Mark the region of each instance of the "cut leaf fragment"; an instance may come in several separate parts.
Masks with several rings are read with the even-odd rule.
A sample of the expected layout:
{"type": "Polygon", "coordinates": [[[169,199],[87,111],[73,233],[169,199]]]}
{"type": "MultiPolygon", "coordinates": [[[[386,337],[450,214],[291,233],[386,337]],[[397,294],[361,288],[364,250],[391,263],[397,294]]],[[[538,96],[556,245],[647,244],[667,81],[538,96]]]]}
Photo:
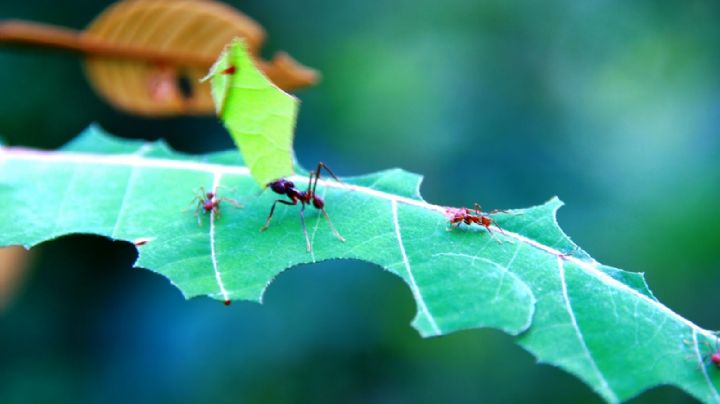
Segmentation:
{"type": "Polygon", "coordinates": [[[208,76],[217,112],[241,153],[254,179],[262,188],[273,180],[290,176],[294,173],[293,166],[293,139],[299,104],[299,100],[276,86],[257,68],[244,42],[240,39],[236,39],[225,49],[211,69],[208,76]]]}

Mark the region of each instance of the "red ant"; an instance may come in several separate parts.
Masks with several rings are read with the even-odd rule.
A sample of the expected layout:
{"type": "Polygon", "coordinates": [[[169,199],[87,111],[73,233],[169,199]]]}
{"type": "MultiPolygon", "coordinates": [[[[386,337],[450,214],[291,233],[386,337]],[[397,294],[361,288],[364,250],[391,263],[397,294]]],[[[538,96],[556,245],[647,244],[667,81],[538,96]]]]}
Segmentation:
{"type": "Polygon", "coordinates": [[[237,69],[236,68],[234,65],[230,65],[230,66],[220,72],[220,74],[227,75],[231,75],[235,74],[237,69]]]}
{"type": "Polygon", "coordinates": [[[333,233],[340,241],[344,242],[345,240],[339,233],[333,225],[328,214],[324,208],[325,204],[323,199],[315,193],[320,175],[321,169],[325,169],[336,181],[340,182],[337,176],[324,163],[320,162],[314,172],[310,172],[308,186],[304,192],[297,189],[292,181],[285,179],[280,179],[267,184],[276,194],[285,195],[290,199],[290,201],[279,199],[274,202],[267,218],[264,226],[260,228],[261,232],[266,230],[269,226],[277,203],[281,203],[287,205],[294,205],[301,204],[300,212],[300,216],[306,243],[307,252],[311,252],[312,248],[305,223],[304,215],[305,205],[312,203],[314,207],[322,212],[330,227],[333,233]]]}
{"type": "Polygon", "coordinates": [[[200,213],[201,208],[205,214],[212,212],[217,220],[220,216],[220,203],[224,201],[238,208],[243,207],[236,200],[224,197],[218,198],[217,192],[206,192],[203,186],[201,187],[193,199],[191,203],[196,203],[195,215],[198,221],[198,225],[202,225],[202,221],[200,213]]]}
{"type": "Polygon", "coordinates": [[[492,235],[490,228],[491,225],[495,225],[500,232],[504,234],[503,230],[499,227],[493,219],[488,216],[491,214],[505,212],[501,210],[494,210],[486,213],[481,211],[481,208],[479,204],[475,203],[473,209],[463,208],[456,209],[454,208],[447,209],[446,214],[448,215],[451,226],[448,230],[448,232],[458,227],[463,222],[468,225],[475,223],[486,228],[488,232],[492,235]]]}

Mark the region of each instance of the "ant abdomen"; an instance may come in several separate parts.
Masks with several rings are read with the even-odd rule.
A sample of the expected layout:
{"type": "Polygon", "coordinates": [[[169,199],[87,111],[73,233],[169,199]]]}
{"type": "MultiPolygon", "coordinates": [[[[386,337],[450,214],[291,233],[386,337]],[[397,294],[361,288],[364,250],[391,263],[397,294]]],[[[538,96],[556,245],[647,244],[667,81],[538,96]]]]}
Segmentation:
{"type": "Polygon", "coordinates": [[[324,207],[324,202],[322,198],[316,195],[314,195],[313,200],[313,206],[318,209],[323,209],[324,207]]]}

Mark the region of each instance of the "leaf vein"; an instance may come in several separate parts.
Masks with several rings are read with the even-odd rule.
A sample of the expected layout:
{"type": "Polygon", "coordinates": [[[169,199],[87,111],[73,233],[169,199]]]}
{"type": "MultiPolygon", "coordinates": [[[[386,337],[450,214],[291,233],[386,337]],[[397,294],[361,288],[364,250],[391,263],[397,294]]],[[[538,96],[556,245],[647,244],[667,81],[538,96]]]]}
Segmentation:
{"type": "MultiPolygon", "coordinates": [[[[215,210],[211,210],[210,215],[210,237],[211,259],[214,272],[217,283],[224,300],[229,302],[229,295],[223,283],[221,274],[219,270],[218,261],[216,252],[215,227],[215,210]]],[[[214,175],[212,189],[214,194],[217,194],[217,190],[223,173],[216,172],[214,175]]]]}
{"type": "Polygon", "coordinates": [[[404,266],[408,275],[410,286],[415,297],[420,311],[426,316],[432,328],[436,335],[441,335],[442,332],[435,320],[429,311],[419,288],[414,278],[409,260],[407,256],[401,234],[397,209],[397,201],[392,199],[391,205],[395,231],[404,266]]]}
{"type": "Polygon", "coordinates": [[[561,257],[557,257],[557,260],[560,277],[563,299],[565,303],[566,310],[570,318],[571,323],[586,358],[589,362],[592,369],[599,379],[603,388],[609,395],[612,401],[616,402],[620,400],[618,398],[607,382],[607,381],[595,362],[589,349],[585,342],[583,335],[578,325],[572,308],[567,289],[567,285],[565,275],[564,261],[561,257]]]}

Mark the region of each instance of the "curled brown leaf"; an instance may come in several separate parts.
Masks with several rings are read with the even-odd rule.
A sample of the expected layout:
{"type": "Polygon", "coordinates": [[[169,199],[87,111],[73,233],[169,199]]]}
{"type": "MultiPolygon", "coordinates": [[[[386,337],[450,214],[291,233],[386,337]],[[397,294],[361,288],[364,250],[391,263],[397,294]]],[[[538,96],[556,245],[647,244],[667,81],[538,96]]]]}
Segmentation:
{"type": "Polygon", "coordinates": [[[21,247],[16,246],[12,247],[0,248],[0,312],[4,311],[17,291],[21,283],[22,278],[28,267],[27,263],[29,252],[21,247]]]}
{"type": "Polygon", "coordinates": [[[257,56],[265,38],[265,32],[259,24],[237,10],[225,4],[209,0],[124,0],[110,6],[94,20],[84,32],[20,21],[7,21],[0,24],[0,42],[30,44],[56,47],[84,53],[87,57],[86,72],[89,80],[100,95],[117,108],[131,113],[150,116],[195,115],[212,114],[214,110],[208,84],[199,82],[227,43],[237,36],[243,38],[258,64],[274,83],[285,90],[290,91],[315,84],[319,78],[317,72],[300,64],[283,52],[276,54],[271,61],[263,61],[257,56]]]}

